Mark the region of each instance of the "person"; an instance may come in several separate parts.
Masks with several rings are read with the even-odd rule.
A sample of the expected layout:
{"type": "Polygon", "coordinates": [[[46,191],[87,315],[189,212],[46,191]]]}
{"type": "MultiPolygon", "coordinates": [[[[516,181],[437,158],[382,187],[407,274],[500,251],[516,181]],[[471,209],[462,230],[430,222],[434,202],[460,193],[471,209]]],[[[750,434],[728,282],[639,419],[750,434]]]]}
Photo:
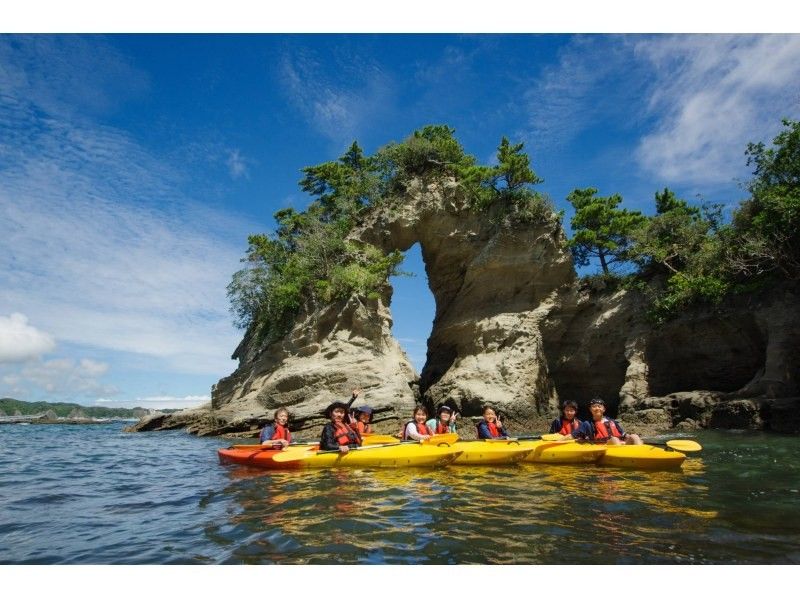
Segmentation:
{"type": "Polygon", "coordinates": [[[324,427],[321,434],[320,443],[320,450],[337,450],[344,454],[348,452],[352,448],[356,448],[360,446],[362,441],[358,432],[352,428],[345,420],[350,405],[340,401],[336,401],[326,408],[325,414],[330,420],[324,427]]]}
{"type": "Polygon", "coordinates": [[[272,444],[274,448],[281,450],[290,444],[291,440],[291,434],[288,428],[289,411],[285,407],[280,407],[275,411],[274,416],[273,423],[267,425],[261,430],[260,437],[260,444],[265,445],[272,444]]]}
{"type": "Polygon", "coordinates": [[[488,406],[486,406],[483,411],[483,421],[479,422],[477,426],[478,439],[505,438],[509,438],[503,426],[494,409],[488,406]]]}
{"type": "Polygon", "coordinates": [[[551,423],[550,433],[558,433],[566,437],[579,428],[582,422],[576,418],[577,410],[577,402],[570,400],[565,400],[562,406],[562,415],[551,423]]]}
{"type": "Polygon", "coordinates": [[[357,399],[361,392],[361,388],[357,388],[352,390],[351,397],[347,404],[347,414],[348,424],[354,427],[358,419],[357,409],[352,409],[351,407],[354,401],[357,399]]]}
{"type": "Polygon", "coordinates": [[[412,420],[407,423],[404,427],[402,435],[402,440],[425,440],[431,437],[434,433],[426,423],[427,417],[427,409],[422,405],[416,405],[412,415],[412,420]]]}
{"type": "Polygon", "coordinates": [[[371,407],[367,406],[362,406],[355,409],[355,422],[352,426],[359,434],[361,436],[372,434],[372,428],[371,424],[373,415],[373,411],[371,407]]]}
{"type": "Polygon", "coordinates": [[[457,414],[449,405],[440,405],[437,410],[436,414],[436,418],[432,418],[427,421],[426,424],[434,434],[456,433],[456,421],[457,414]]]}
{"type": "Polygon", "coordinates": [[[592,421],[585,421],[575,430],[570,433],[573,438],[581,440],[588,440],[593,442],[613,444],[633,444],[640,445],[644,443],[637,434],[627,434],[618,421],[605,417],[606,406],[604,400],[599,397],[594,397],[589,404],[589,409],[592,417],[592,421]]]}

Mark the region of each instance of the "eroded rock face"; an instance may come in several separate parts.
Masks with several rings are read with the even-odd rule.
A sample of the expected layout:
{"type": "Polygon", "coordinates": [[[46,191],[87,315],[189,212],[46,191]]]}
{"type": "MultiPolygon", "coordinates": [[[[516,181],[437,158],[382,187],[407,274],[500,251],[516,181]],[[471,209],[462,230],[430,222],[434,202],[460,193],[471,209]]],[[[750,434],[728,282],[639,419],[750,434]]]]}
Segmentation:
{"type": "Polygon", "coordinates": [[[575,278],[571,257],[563,247],[564,236],[557,219],[533,226],[498,226],[499,211],[477,214],[470,210],[455,183],[423,185],[419,183],[409,188],[400,208],[376,211],[356,233],[361,238],[386,250],[406,250],[416,243],[420,244],[430,288],[437,305],[432,332],[428,342],[428,359],[421,374],[420,389],[429,404],[454,403],[468,415],[478,413],[483,404],[490,403],[506,411],[527,416],[553,407],[555,396],[543,352],[541,326],[555,306],[554,300],[558,290],[571,285],[575,278]]]}
{"type": "Polygon", "coordinates": [[[315,434],[324,422],[323,409],[334,400],[348,398],[352,387],[364,388],[364,400],[374,408],[380,432],[407,420],[415,402],[422,400],[432,407],[446,402],[457,405],[466,416],[477,415],[487,402],[522,422],[557,414],[557,402],[570,398],[580,404],[579,416],[587,417],[586,405],[594,395],[606,399],[609,415],[617,415],[629,426],[696,428],[709,426],[765,428],[784,431],[800,429],[792,410],[800,390],[800,317],[797,293],[790,286],[760,298],[737,298],[720,311],[694,310],[658,328],[647,320],[645,299],[635,292],[589,289],[579,284],[558,218],[535,225],[497,224],[503,219],[502,206],[478,215],[469,208],[459,186],[452,181],[427,185],[416,180],[402,196],[371,212],[350,236],[388,250],[406,250],[419,242],[436,308],[425,367],[419,378],[391,332],[390,286],[379,300],[352,299],[332,305],[306,305],[286,337],[267,345],[248,333],[234,354],[240,367],[213,387],[211,404],[199,409],[145,418],[133,428],[145,430],[185,427],[192,433],[255,435],[279,405],[288,407],[293,415],[293,429],[315,434]]]}

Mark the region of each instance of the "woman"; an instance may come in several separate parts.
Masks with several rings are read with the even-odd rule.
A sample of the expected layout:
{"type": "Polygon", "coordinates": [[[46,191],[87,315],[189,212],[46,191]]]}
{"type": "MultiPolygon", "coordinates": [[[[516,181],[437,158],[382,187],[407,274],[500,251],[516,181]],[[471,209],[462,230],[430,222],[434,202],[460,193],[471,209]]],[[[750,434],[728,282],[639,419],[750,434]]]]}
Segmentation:
{"type": "Polygon", "coordinates": [[[433,432],[426,423],[427,417],[427,409],[421,405],[416,405],[413,412],[413,419],[406,424],[403,430],[402,440],[426,440],[432,436],[433,432]]]}
{"type": "Polygon", "coordinates": [[[446,405],[442,405],[438,407],[435,419],[431,419],[427,421],[427,425],[434,434],[456,433],[456,425],[455,421],[457,414],[453,412],[452,408],[446,405]]]}
{"type": "Polygon", "coordinates": [[[484,408],[483,414],[484,420],[477,425],[478,439],[504,438],[508,438],[508,435],[505,430],[494,409],[488,406],[484,408]]]}
{"type": "Polygon", "coordinates": [[[369,435],[373,433],[371,423],[372,423],[373,411],[371,407],[367,406],[362,406],[355,409],[355,421],[352,427],[358,432],[360,436],[369,435]]]}
{"type": "Polygon", "coordinates": [[[323,428],[320,441],[320,450],[337,450],[344,454],[349,452],[350,448],[356,448],[360,446],[362,441],[358,432],[352,428],[348,424],[345,420],[349,405],[340,401],[337,401],[329,405],[324,414],[331,420],[323,428]]]}
{"type": "Polygon", "coordinates": [[[289,411],[285,407],[280,407],[275,411],[273,424],[269,424],[264,427],[260,434],[260,444],[265,445],[272,444],[273,448],[282,450],[291,443],[291,434],[288,428],[289,411]]]}

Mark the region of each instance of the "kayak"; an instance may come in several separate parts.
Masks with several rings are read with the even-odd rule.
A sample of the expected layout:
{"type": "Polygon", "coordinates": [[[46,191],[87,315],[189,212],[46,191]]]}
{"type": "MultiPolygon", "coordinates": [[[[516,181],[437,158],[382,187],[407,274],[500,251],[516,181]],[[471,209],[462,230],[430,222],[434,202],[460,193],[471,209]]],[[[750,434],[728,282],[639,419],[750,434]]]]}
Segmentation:
{"type": "Polygon", "coordinates": [[[526,457],[534,448],[529,446],[522,446],[518,441],[500,442],[492,440],[459,442],[452,445],[462,453],[453,461],[453,465],[491,465],[516,463],[526,457]]]}
{"type": "Polygon", "coordinates": [[[226,448],[222,448],[218,450],[218,456],[221,463],[231,463],[262,468],[275,468],[273,461],[273,457],[286,451],[296,452],[298,451],[303,452],[315,447],[304,445],[291,445],[284,450],[274,449],[269,445],[261,446],[263,445],[252,444],[254,445],[237,445],[226,448]]]}
{"type": "Polygon", "coordinates": [[[365,447],[351,450],[347,453],[320,451],[314,448],[303,451],[272,456],[271,467],[285,469],[343,467],[384,468],[409,467],[434,467],[448,465],[461,454],[461,449],[451,446],[436,446],[428,444],[414,443],[365,447]]]}
{"type": "Polygon", "coordinates": [[[601,465],[641,469],[660,469],[679,468],[687,457],[684,453],[674,450],[666,450],[660,447],[645,444],[643,445],[606,445],[604,455],[597,461],[601,465]]]}
{"type": "Polygon", "coordinates": [[[522,460],[526,462],[558,464],[569,464],[596,463],[604,454],[607,448],[603,445],[560,441],[556,442],[539,440],[537,441],[522,441],[520,446],[527,446],[534,449],[522,460]]]}

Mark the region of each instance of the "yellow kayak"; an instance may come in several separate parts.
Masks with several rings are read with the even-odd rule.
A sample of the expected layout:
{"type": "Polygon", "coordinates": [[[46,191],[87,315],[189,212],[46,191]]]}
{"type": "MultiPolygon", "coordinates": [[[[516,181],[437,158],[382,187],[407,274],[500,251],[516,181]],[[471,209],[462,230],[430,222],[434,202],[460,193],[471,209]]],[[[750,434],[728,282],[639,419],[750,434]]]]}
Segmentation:
{"type": "Polygon", "coordinates": [[[668,450],[655,446],[645,444],[643,445],[607,445],[603,456],[597,461],[601,465],[642,469],[660,469],[679,468],[687,457],[684,453],[674,450],[668,450]]]}
{"type": "Polygon", "coordinates": [[[526,446],[534,449],[522,460],[526,462],[559,464],[570,464],[595,463],[603,456],[606,450],[605,445],[601,445],[568,441],[520,441],[521,446],[526,446]]]}
{"type": "Polygon", "coordinates": [[[515,463],[525,458],[534,448],[527,446],[523,446],[519,441],[478,440],[480,441],[458,442],[452,445],[462,453],[453,461],[453,465],[490,465],[515,463]]]}
{"type": "Polygon", "coordinates": [[[301,452],[289,452],[273,457],[273,467],[283,469],[341,467],[386,468],[401,467],[420,467],[443,466],[449,464],[461,454],[461,449],[450,446],[438,446],[416,443],[381,446],[374,446],[352,449],[346,454],[326,451],[322,452],[312,449],[301,452]]]}

